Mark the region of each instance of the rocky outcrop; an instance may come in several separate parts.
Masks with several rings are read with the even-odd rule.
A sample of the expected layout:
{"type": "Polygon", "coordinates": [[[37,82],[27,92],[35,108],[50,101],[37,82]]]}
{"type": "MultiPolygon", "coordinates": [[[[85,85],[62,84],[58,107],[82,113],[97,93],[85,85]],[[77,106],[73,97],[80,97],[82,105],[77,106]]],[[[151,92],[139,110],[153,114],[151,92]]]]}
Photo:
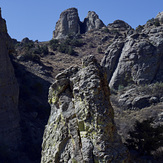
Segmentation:
{"type": "Polygon", "coordinates": [[[161,12],[157,15],[155,19],[157,19],[162,25],[163,23],[163,11],[161,12]]]}
{"type": "Polygon", "coordinates": [[[58,21],[56,24],[55,30],[53,34],[53,38],[59,39],[63,38],[69,34],[75,34],[80,33],[80,22],[78,14],[78,10],[75,8],[71,8],[69,9],[68,9],[62,12],[58,21]]]}
{"type": "Polygon", "coordinates": [[[82,67],[72,67],[64,71],[56,76],[56,80],[51,86],[49,90],[49,102],[51,105],[51,114],[47,125],[44,134],[42,148],[42,163],[55,162],[78,162],[82,163],[86,162],[90,163],[97,162],[128,162],[128,153],[124,145],[122,145],[120,138],[116,132],[116,128],[114,122],[114,116],[113,109],[110,103],[109,97],[110,93],[107,82],[106,73],[104,69],[98,64],[96,60],[93,56],[89,56],[83,60],[82,67]]]}
{"type": "Polygon", "coordinates": [[[118,30],[122,31],[131,30],[132,28],[130,25],[125,22],[121,20],[115,20],[114,22],[108,25],[108,28],[112,28],[113,30],[117,30],[120,31],[118,30]]]}
{"type": "Polygon", "coordinates": [[[84,33],[93,29],[99,29],[105,26],[103,22],[101,21],[103,20],[100,20],[98,15],[93,11],[89,11],[87,16],[81,24],[81,33],[84,33]]]}
{"type": "Polygon", "coordinates": [[[108,80],[111,88],[119,89],[117,88],[120,86],[126,86],[133,83],[139,85],[152,83],[156,81],[163,81],[163,67],[161,63],[163,62],[163,27],[162,25],[158,26],[155,25],[157,24],[152,24],[154,25],[141,27],[141,31],[134,31],[134,33],[127,36],[125,40],[121,39],[117,39],[113,44],[109,46],[101,63],[103,66],[107,68],[108,80]]]}
{"type": "Polygon", "coordinates": [[[58,21],[56,24],[55,31],[53,33],[53,38],[57,39],[61,39],[64,38],[69,35],[69,34],[74,35],[82,33],[84,33],[93,29],[98,29],[103,27],[104,26],[105,26],[103,22],[100,20],[98,16],[95,12],[91,11],[88,12],[88,16],[87,16],[82,23],[80,20],[78,14],[78,10],[75,8],[70,8],[62,12],[58,21]]]}
{"type": "MultiPolygon", "coordinates": [[[[4,152],[8,153],[8,157],[10,157],[8,152],[16,148],[19,140],[20,138],[19,117],[18,110],[18,98],[19,90],[18,86],[17,81],[14,74],[14,70],[9,57],[9,53],[11,50],[11,39],[7,33],[6,23],[4,19],[2,19],[1,14],[1,9],[0,11],[0,66],[0,116],[0,149],[4,152]]],[[[3,157],[1,155],[0,153],[0,157],[3,157]]]]}

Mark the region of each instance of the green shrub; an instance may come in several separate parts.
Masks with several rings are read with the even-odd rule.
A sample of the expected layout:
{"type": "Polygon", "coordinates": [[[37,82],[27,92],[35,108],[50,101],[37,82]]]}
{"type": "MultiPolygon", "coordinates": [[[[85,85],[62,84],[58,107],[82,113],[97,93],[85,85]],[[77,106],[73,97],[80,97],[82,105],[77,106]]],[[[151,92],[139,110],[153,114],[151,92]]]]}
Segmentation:
{"type": "Polygon", "coordinates": [[[29,50],[34,47],[34,42],[31,40],[29,40],[29,42],[23,44],[23,48],[27,50],[29,50]]]}
{"type": "Polygon", "coordinates": [[[123,85],[119,85],[118,87],[118,91],[122,91],[124,88],[124,86],[123,85]]]}
{"type": "Polygon", "coordinates": [[[106,26],[102,31],[102,32],[107,33],[109,33],[109,30],[106,26]]]}
{"type": "Polygon", "coordinates": [[[139,25],[136,29],[137,32],[141,32],[143,30],[143,26],[141,25],[139,25]]]}
{"type": "Polygon", "coordinates": [[[49,45],[52,50],[55,51],[56,51],[59,45],[59,41],[55,39],[53,39],[49,41],[49,45]]]}
{"type": "Polygon", "coordinates": [[[127,146],[130,150],[134,150],[138,151],[141,155],[151,155],[152,153],[152,151],[156,151],[158,148],[163,146],[163,126],[159,126],[155,127],[152,126],[154,120],[151,118],[146,120],[145,120],[142,122],[136,121],[133,131],[129,131],[128,135],[129,133],[130,138],[126,140],[126,144],[127,146]]]}
{"type": "Polygon", "coordinates": [[[102,48],[100,47],[98,47],[97,51],[98,53],[102,53],[102,48]]]}
{"type": "Polygon", "coordinates": [[[160,26],[160,23],[158,19],[155,19],[154,24],[156,27],[160,26]]]}
{"type": "Polygon", "coordinates": [[[33,50],[33,53],[36,54],[42,54],[47,55],[49,53],[48,48],[45,44],[44,46],[39,47],[41,46],[39,46],[33,50]]]}
{"type": "Polygon", "coordinates": [[[147,22],[147,23],[154,24],[155,19],[153,17],[151,20],[150,18],[147,22]]]}
{"type": "Polygon", "coordinates": [[[40,56],[37,54],[29,53],[27,53],[25,54],[21,56],[20,55],[20,60],[23,61],[29,61],[29,60],[34,62],[38,62],[39,64],[40,60],[40,56]]]}

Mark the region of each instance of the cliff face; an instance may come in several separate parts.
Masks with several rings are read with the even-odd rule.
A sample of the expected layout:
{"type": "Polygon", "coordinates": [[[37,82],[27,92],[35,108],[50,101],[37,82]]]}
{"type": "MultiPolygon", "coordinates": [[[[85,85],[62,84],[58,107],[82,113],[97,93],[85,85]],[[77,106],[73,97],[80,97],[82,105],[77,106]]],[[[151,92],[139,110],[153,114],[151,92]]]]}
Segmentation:
{"type": "Polygon", "coordinates": [[[128,153],[126,149],[122,144],[120,139],[116,131],[114,120],[114,115],[112,106],[111,106],[109,98],[110,94],[107,82],[105,70],[98,64],[96,60],[93,56],[89,56],[83,60],[82,68],[76,67],[72,67],[64,71],[56,76],[56,80],[51,86],[49,90],[49,102],[51,105],[51,114],[43,136],[42,153],[42,163],[55,162],[87,162],[91,163],[96,162],[127,162],[128,158],[128,153]]]}
{"type": "Polygon", "coordinates": [[[0,147],[3,148],[14,148],[17,146],[20,136],[19,119],[18,108],[18,98],[19,90],[17,82],[14,74],[14,70],[9,57],[9,52],[11,49],[11,39],[7,33],[6,23],[4,19],[2,19],[1,14],[1,9],[0,12],[0,66],[0,116],[0,147]]]}
{"type": "Polygon", "coordinates": [[[53,38],[57,39],[61,39],[66,37],[66,36],[70,34],[73,35],[77,34],[84,33],[93,29],[99,29],[106,25],[100,20],[98,16],[95,12],[89,11],[87,16],[82,23],[80,20],[78,14],[78,10],[75,8],[70,8],[62,12],[58,21],[56,24],[55,31],[53,33],[53,38]]]}
{"type": "Polygon", "coordinates": [[[75,34],[80,33],[80,22],[77,9],[75,8],[72,8],[68,9],[62,12],[58,21],[56,24],[56,28],[54,32],[54,36],[53,37],[57,39],[59,38],[63,38],[68,34],[75,34]]]}
{"type": "Polygon", "coordinates": [[[163,29],[161,13],[154,19],[150,19],[145,26],[139,26],[135,31],[131,33],[124,39],[120,39],[120,38],[116,40],[109,46],[101,63],[103,66],[107,68],[108,80],[111,88],[118,89],[119,86],[126,86],[133,83],[139,85],[144,84],[148,84],[152,83],[156,81],[163,81],[163,67],[161,63],[163,62],[163,29]]]}

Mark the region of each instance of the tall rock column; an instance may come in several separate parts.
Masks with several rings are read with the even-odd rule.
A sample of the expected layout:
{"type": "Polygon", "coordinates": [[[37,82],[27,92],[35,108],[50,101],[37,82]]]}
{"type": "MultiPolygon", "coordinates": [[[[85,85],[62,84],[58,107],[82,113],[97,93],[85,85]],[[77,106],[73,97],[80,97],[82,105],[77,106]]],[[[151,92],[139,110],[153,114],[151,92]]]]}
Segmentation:
{"type": "Polygon", "coordinates": [[[14,70],[9,57],[9,51],[11,47],[11,39],[7,33],[6,23],[4,19],[2,19],[1,14],[1,8],[0,10],[0,148],[3,148],[3,150],[12,148],[12,149],[16,147],[18,143],[20,136],[19,120],[18,107],[18,98],[19,90],[17,81],[14,74],[14,70]]]}
{"type": "Polygon", "coordinates": [[[70,8],[62,12],[58,21],[56,24],[55,31],[53,33],[53,38],[57,39],[61,39],[66,37],[69,34],[75,34],[73,35],[80,33],[80,22],[78,14],[78,10],[75,8],[70,8]]]}
{"type": "Polygon", "coordinates": [[[73,163],[83,163],[85,162],[90,163],[97,162],[128,162],[128,153],[126,147],[122,144],[119,136],[118,136],[114,122],[114,116],[113,109],[110,103],[110,92],[108,86],[106,74],[105,70],[98,64],[94,56],[89,56],[83,60],[82,67],[72,67],[64,71],[56,76],[56,80],[51,86],[49,90],[49,102],[51,105],[51,114],[43,136],[42,153],[42,163],[58,162],[73,163]]]}

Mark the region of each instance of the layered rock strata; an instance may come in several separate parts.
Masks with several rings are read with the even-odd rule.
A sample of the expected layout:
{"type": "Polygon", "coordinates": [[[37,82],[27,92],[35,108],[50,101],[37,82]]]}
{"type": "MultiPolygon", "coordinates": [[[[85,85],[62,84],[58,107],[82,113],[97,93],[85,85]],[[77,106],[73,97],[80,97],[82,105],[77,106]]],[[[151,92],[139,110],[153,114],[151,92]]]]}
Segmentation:
{"type": "Polygon", "coordinates": [[[87,16],[82,23],[80,20],[78,14],[78,10],[75,8],[70,8],[62,12],[58,21],[56,24],[55,31],[53,33],[53,38],[57,39],[61,39],[64,38],[70,34],[73,35],[84,33],[93,29],[98,29],[103,27],[104,26],[105,26],[103,22],[101,21],[96,13],[92,11],[89,11],[87,16]]]}
{"type": "Polygon", "coordinates": [[[0,66],[0,116],[0,148],[3,148],[3,150],[10,148],[14,148],[16,147],[20,137],[19,119],[18,108],[18,100],[19,90],[18,86],[17,81],[14,74],[14,70],[9,57],[9,53],[11,50],[11,39],[8,34],[7,32],[6,23],[4,19],[2,19],[1,14],[1,9],[0,12],[0,66]]]}
{"type": "Polygon", "coordinates": [[[51,86],[49,90],[49,102],[51,105],[51,112],[48,123],[45,130],[43,138],[42,151],[42,156],[41,163],[58,162],[68,162],[66,163],[75,162],[82,163],[86,162],[90,163],[97,162],[128,162],[128,153],[126,147],[122,144],[119,136],[118,136],[114,122],[114,116],[113,109],[111,105],[109,100],[110,92],[108,86],[106,73],[104,69],[98,64],[96,60],[93,56],[89,56],[83,60],[82,67],[72,67],[64,71],[56,76],[56,80],[51,86]]]}

